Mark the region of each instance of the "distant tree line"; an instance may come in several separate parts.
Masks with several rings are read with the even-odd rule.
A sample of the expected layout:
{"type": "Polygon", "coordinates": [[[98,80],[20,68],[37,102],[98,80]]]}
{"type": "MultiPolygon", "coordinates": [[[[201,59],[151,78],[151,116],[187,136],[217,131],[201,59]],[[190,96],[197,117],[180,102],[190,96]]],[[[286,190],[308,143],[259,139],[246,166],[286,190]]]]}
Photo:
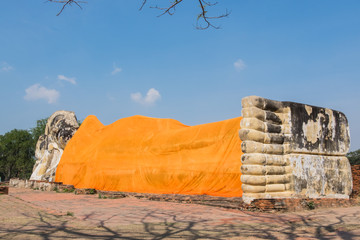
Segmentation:
{"type": "Polygon", "coordinates": [[[36,144],[40,136],[45,133],[45,129],[47,118],[37,121],[36,127],[32,128],[29,130],[22,130],[14,129],[0,136],[0,173],[1,181],[7,181],[11,178],[15,178],[28,179],[31,175],[32,171],[35,161],[35,152],[36,144]]]}
{"type": "MultiPolygon", "coordinates": [[[[41,135],[45,134],[46,125],[48,118],[37,120],[35,127],[28,130],[22,130],[14,129],[0,136],[0,175],[1,181],[7,181],[11,178],[29,179],[32,173],[33,167],[36,161],[35,157],[35,153],[36,145],[38,140],[41,135]]],[[[78,120],[79,127],[82,121],[78,120]]]]}

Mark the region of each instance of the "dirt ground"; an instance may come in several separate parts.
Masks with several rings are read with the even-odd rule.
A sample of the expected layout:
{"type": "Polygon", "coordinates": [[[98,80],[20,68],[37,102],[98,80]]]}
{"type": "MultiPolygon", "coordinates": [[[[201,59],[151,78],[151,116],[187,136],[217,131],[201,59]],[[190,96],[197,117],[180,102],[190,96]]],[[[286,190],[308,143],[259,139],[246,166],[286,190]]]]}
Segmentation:
{"type": "Polygon", "coordinates": [[[97,195],[77,195],[70,193],[45,192],[26,189],[10,188],[9,195],[0,195],[0,239],[139,239],[276,239],[360,239],[360,206],[346,208],[318,209],[310,211],[286,213],[262,213],[227,209],[200,205],[150,201],[133,198],[111,199],[99,199],[97,195]]]}

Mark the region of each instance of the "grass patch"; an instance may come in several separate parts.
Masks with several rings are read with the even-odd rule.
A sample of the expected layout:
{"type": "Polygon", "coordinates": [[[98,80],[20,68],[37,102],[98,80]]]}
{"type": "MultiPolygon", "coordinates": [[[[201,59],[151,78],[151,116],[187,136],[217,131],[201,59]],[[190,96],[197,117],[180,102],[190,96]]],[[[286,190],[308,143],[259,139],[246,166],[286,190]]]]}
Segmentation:
{"type": "Polygon", "coordinates": [[[96,190],[94,189],[90,189],[89,192],[89,194],[93,194],[92,195],[96,193],[96,190]]]}
{"type": "Polygon", "coordinates": [[[62,191],[65,193],[71,193],[75,191],[75,189],[74,188],[70,189],[66,188],[62,191]]]}
{"type": "Polygon", "coordinates": [[[74,214],[74,213],[69,211],[68,210],[66,215],[68,216],[72,216],[73,218],[74,214]]]}
{"type": "Polygon", "coordinates": [[[311,210],[315,209],[315,205],[313,201],[310,201],[306,203],[306,206],[309,207],[307,208],[311,210]]]}
{"type": "Polygon", "coordinates": [[[105,196],[104,196],[99,193],[98,196],[99,199],[107,199],[109,197],[105,196]]]}

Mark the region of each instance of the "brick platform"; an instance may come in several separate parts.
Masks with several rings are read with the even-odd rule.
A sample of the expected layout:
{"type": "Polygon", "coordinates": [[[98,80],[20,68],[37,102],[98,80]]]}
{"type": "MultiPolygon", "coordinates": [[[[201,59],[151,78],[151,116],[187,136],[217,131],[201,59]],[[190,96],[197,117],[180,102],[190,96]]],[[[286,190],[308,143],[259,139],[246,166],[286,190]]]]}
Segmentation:
{"type": "Polygon", "coordinates": [[[87,195],[96,194],[98,191],[96,189],[86,188],[78,188],[74,190],[74,193],[77,195],[87,195]]]}
{"type": "Polygon", "coordinates": [[[314,199],[306,198],[288,198],[266,199],[255,199],[250,205],[243,202],[242,198],[234,198],[216,197],[205,195],[190,195],[168,194],[152,194],[136,193],[122,192],[98,191],[99,198],[110,198],[112,199],[130,197],[155,201],[175,202],[182,203],[188,203],[219,207],[234,209],[254,211],[269,212],[278,211],[282,212],[287,211],[294,211],[311,210],[317,208],[349,207],[358,204],[358,199],[347,199],[325,198],[314,199]]]}
{"type": "Polygon", "coordinates": [[[130,192],[101,191],[94,189],[77,189],[72,185],[65,185],[61,183],[53,182],[50,183],[42,181],[22,180],[12,180],[10,186],[28,188],[45,191],[70,192],[80,195],[85,195],[98,194],[98,198],[107,198],[111,199],[126,198],[126,197],[130,198],[145,199],[155,201],[172,202],[198,204],[210,206],[251,211],[270,212],[278,211],[282,212],[287,211],[294,211],[311,210],[317,208],[347,207],[359,204],[360,180],[360,165],[352,166],[353,174],[354,190],[350,199],[320,198],[316,199],[304,198],[286,198],[264,199],[255,199],[249,204],[244,203],[241,197],[235,197],[231,198],[223,197],[217,197],[205,195],[191,195],[169,194],[134,193],[130,192]]]}
{"type": "Polygon", "coordinates": [[[346,199],[324,198],[313,199],[307,198],[280,198],[278,199],[256,199],[250,204],[247,207],[248,210],[263,211],[267,212],[270,211],[294,211],[311,210],[319,208],[349,207],[359,204],[357,199],[346,199]]]}
{"type": "Polygon", "coordinates": [[[155,201],[173,202],[198,204],[212,206],[228,208],[237,209],[245,209],[246,207],[241,197],[235,197],[231,198],[227,197],[218,197],[206,195],[192,195],[170,194],[158,194],[142,193],[122,192],[102,191],[98,191],[99,197],[102,198],[121,198],[130,197],[140,199],[145,199],[155,201]]]}
{"type": "Polygon", "coordinates": [[[73,185],[69,185],[59,184],[57,185],[58,191],[67,192],[74,192],[75,190],[74,186],[73,185]]]}

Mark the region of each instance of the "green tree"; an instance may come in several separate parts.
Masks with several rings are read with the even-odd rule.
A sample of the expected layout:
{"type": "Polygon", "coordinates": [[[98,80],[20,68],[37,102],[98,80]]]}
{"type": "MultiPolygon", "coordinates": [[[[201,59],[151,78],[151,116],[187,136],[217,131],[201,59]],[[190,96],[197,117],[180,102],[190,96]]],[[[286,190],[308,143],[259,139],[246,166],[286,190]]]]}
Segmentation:
{"type": "Polygon", "coordinates": [[[45,130],[48,118],[44,118],[44,119],[37,120],[36,127],[30,129],[30,132],[33,138],[34,144],[34,152],[35,150],[36,144],[38,140],[41,135],[45,134],[45,130]]]}
{"type": "Polygon", "coordinates": [[[30,177],[35,160],[34,159],[34,153],[33,136],[28,131],[24,130],[19,130],[15,129],[11,131],[0,136],[0,176],[6,181],[14,177],[23,179],[27,179],[30,177]]]}
{"type": "Polygon", "coordinates": [[[360,149],[357,150],[352,152],[350,152],[347,154],[347,158],[349,159],[351,165],[359,165],[360,163],[360,149]]]}

